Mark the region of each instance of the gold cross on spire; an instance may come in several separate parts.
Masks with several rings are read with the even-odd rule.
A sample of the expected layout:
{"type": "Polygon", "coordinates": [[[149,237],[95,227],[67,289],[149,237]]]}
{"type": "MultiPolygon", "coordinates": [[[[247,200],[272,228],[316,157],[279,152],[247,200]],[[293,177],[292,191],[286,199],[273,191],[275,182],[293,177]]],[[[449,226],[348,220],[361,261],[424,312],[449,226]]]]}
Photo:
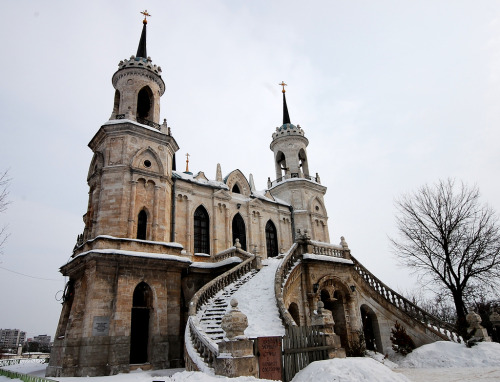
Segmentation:
{"type": "Polygon", "coordinates": [[[277,85],[279,85],[283,87],[282,92],[283,93],[287,92],[285,90],[285,86],[287,86],[287,84],[282,81],[283,82],[277,85]]]}
{"type": "Polygon", "coordinates": [[[188,166],[189,162],[189,158],[190,154],[186,153],[186,168],[185,172],[189,172],[189,168],[188,166]]]}
{"type": "Polygon", "coordinates": [[[144,18],[143,23],[146,24],[147,24],[147,17],[151,17],[151,16],[147,11],[147,10],[142,11],[144,12],[140,12],[143,16],[144,14],[144,18]]]}

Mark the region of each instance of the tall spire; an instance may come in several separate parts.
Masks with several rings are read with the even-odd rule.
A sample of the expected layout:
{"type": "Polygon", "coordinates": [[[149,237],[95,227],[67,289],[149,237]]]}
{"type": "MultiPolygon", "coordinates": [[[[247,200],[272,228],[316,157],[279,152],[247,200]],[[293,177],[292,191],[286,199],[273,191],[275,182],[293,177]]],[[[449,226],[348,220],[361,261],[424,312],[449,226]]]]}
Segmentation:
{"type": "Polygon", "coordinates": [[[285,94],[285,86],[287,86],[287,84],[282,81],[282,83],[278,85],[282,86],[283,100],[283,125],[291,123],[287,106],[285,94]]]}
{"type": "Polygon", "coordinates": [[[147,16],[151,16],[146,10],[140,13],[144,15],[143,26],[138,48],[136,56],[137,57],[147,58],[146,37],[147,16]]]}

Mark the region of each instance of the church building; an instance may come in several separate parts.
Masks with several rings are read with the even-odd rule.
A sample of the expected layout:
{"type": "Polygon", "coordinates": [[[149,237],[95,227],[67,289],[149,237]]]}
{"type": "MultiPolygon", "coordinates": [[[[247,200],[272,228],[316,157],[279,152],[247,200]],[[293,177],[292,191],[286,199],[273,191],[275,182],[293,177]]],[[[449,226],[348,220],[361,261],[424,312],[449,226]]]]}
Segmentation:
{"type": "Polygon", "coordinates": [[[161,67],[154,64],[147,53],[146,40],[147,21],[145,17],[137,53],[128,59],[121,60],[112,78],[115,94],[110,119],[100,127],[88,145],[93,153],[87,177],[89,195],[83,233],[79,236],[71,260],[59,269],[68,279],[47,375],[55,377],[108,375],[127,372],[136,365],[147,365],[156,369],[183,366],[184,336],[189,302],[196,291],[208,282],[234,266],[230,261],[214,262],[215,255],[235,247],[263,258],[279,256],[292,246],[297,232],[306,232],[313,240],[329,243],[328,218],[323,199],[327,188],[320,183],[319,174],[311,175],[307,152],[308,140],[303,129],[290,121],[283,82],[283,124],[273,132],[269,148],[273,151],[276,180],[268,179],[266,191],[256,191],[252,175],[248,178],[237,168],[224,175],[219,164],[215,170],[215,180],[203,172],[193,173],[176,168],[176,156],[179,146],[166,122],[160,118],[160,97],[166,92],[161,67]]]}

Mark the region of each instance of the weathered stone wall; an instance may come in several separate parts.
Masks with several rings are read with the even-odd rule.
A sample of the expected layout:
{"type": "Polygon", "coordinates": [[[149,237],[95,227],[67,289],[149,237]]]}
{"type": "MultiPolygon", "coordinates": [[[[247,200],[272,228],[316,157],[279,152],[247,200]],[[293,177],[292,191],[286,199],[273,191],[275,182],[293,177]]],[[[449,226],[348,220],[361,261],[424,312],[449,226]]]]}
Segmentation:
{"type": "Polygon", "coordinates": [[[63,267],[63,273],[75,281],[75,294],[68,320],[65,316],[67,311],[63,309],[54,347],[54,355],[47,372],[47,376],[85,376],[108,375],[128,371],[130,362],[130,336],[133,293],[139,283],[144,282],[150,287],[153,293],[153,304],[150,310],[148,356],[148,362],[156,369],[181,366],[183,342],[182,337],[183,322],[181,302],[181,273],[190,263],[110,254],[105,256],[90,254],[82,257],[78,257],[70,263],[63,267]],[[96,317],[109,323],[107,330],[100,334],[96,333],[96,317]]]}

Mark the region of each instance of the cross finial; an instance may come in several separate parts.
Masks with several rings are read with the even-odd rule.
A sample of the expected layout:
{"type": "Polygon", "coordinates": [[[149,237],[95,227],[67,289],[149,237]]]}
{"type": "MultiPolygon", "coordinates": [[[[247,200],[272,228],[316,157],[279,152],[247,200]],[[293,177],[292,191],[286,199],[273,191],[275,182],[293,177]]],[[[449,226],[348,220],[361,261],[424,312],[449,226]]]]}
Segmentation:
{"type": "Polygon", "coordinates": [[[285,90],[285,86],[287,86],[287,84],[283,81],[279,84],[277,84],[283,87],[282,92],[283,93],[287,92],[285,90]]]}
{"type": "Polygon", "coordinates": [[[139,12],[144,15],[144,18],[143,23],[146,24],[147,24],[147,17],[151,17],[151,15],[146,11],[148,10],[143,10],[145,11],[139,12]]]}
{"type": "Polygon", "coordinates": [[[188,166],[189,162],[189,158],[190,154],[186,153],[186,171],[184,172],[189,172],[189,168],[188,166]]]}

